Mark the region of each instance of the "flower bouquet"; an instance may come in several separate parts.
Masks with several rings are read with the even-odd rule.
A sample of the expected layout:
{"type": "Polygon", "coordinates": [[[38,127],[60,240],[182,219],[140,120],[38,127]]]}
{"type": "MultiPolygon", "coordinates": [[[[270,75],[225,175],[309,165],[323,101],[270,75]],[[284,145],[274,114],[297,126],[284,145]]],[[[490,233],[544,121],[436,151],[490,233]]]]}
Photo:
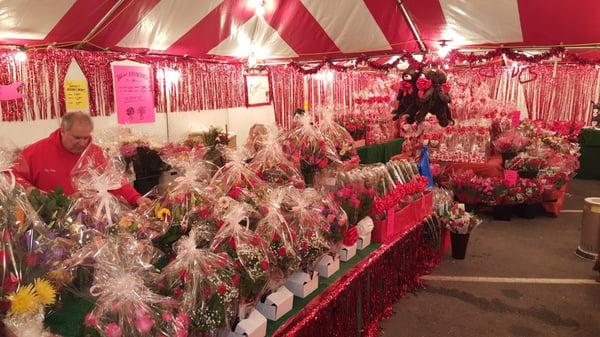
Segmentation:
{"type": "Polygon", "coordinates": [[[331,244],[324,238],[323,233],[329,233],[337,239],[339,235],[333,234],[339,230],[341,233],[341,227],[332,230],[332,224],[329,222],[332,218],[323,217],[320,210],[314,206],[315,197],[318,193],[313,189],[297,190],[292,189],[286,196],[284,202],[288,220],[293,232],[293,242],[295,251],[297,252],[301,259],[300,269],[304,272],[310,274],[315,270],[315,266],[322,255],[331,251],[331,244]]]}
{"type": "Polygon", "coordinates": [[[46,334],[43,330],[43,324],[45,309],[56,301],[58,287],[64,278],[56,279],[59,274],[57,271],[60,261],[66,257],[66,251],[59,248],[54,249],[52,237],[48,236],[42,223],[35,212],[28,203],[25,192],[8,181],[5,176],[0,176],[0,284],[0,318],[5,326],[4,332],[0,323],[0,333],[13,335],[18,337],[41,336],[46,334]]]}
{"type": "Polygon", "coordinates": [[[349,224],[348,229],[343,243],[347,246],[352,246],[358,239],[358,232],[356,227],[359,222],[370,214],[376,192],[372,189],[367,187],[361,183],[354,183],[352,184],[347,184],[340,189],[335,194],[335,200],[343,209],[347,215],[349,224]]]}
{"type": "Polygon", "coordinates": [[[169,186],[164,194],[159,196],[153,206],[148,209],[146,214],[149,218],[161,221],[166,225],[167,229],[164,234],[153,239],[153,244],[168,255],[173,254],[172,244],[193,227],[202,235],[205,248],[212,240],[216,232],[217,214],[215,208],[216,202],[215,191],[207,186],[211,173],[214,168],[213,164],[205,161],[197,160],[196,155],[192,152],[186,160],[180,161],[176,164],[183,174],[176,178],[173,185],[169,186]]]}
{"type": "Polygon", "coordinates": [[[96,269],[93,284],[89,291],[96,299],[95,307],[85,318],[86,336],[113,337],[130,336],[134,337],[151,336],[164,336],[187,337],[190,321],[187,313],[178,312],[178,305],[176,301],[153,292],[149,286],[155,284],[158,275],[148,263],[140,258],[140,251],[149,252],[152,248],[130,238],[114,237],[96,243],[95,247],[96,251],[93,255],[96,269]]]}
{"type": "Polygon", "coordinates": [[[509,160],[513,158],[519,152],[523,151],[527,145],[529,141],[527,137],[523,136],[516,132],[512,131],[508,131],[501,135],[495,140],[493,142],[494,147],[498,153],[501,153],[503,157],[503,161],[509,160]]]}
{"type": "Polygon", "coordinates": [[[333,164],[338,164],[341,162],[337,154],[335,149],[318,129],[313,126],[308,116],[302,116],[300,119],[300,126],[290,132],[284,140],[283,147],[285,152],[291,154],[292,162],[299,168],[307,185],[313,185],[315,174],[333,164]]]}
{"type": "Polygon", "coordinates": [[[183,143],[192,149],[201,145],[206,148],[206,154],[205,156],[206,160],[210,161],[219,167],[224,166],[225,160],[222,153],[224,149],[229,143],[229,136],[227,132],[215,127],[211,126],[208,131],[201,133],[188,135],[188,137],[183,143]]]}
{"type": "Polygon", "coordinates": [[[322,115],[324,117],[319,126],[320,131],[327,140],[332,143],[338,157],[346,166],[350,165],[350,166],[358,164],[360,160],[355,150],[352,136],[340,125],[333,120],[333,114],[331,111],[327,111],[322,115]]]}
{"type": "Polygon", "coordinates": [[[365,138],[366,134],[366,129],[367,121],[365,117],[361,114],[350,113],[348,114],[344,114],[340,116],[337,122],[345,128],[354,140],[361,140],[365,138]]]}
{"type": "Polygon", "coordinates": [[[273,270],[268,288],[269,292],[277,290],[285,282],[285,278],[297,270],[301,262],[300,258],[294,249],[293,240],[295,236],[294,232],[285,218],[281,208],[286,191],[286,189],[281,188],[271,191],[263,205],[266,211],[265,215],[258,223],[255,233],[262,238],[268,243],[270,262],[273,270]]]}
{"type": "Polygon", "coordinates": [[[290,185],[299,188],[304,188],[304,182],[302,177],[293,163],[288,160],[279,143],[277,136],[276,131],[272,130],[267,133],[265,141],[262,144],[262,149],[258,151],[249,168],[261,179],[271,185],[278,186],[290,185]]]}
{"type": "Polygon", "coordinates": [[[459,204],[455,203],[454,205],[443,214],[441,216],[442,223],[453,233],[462,234],[469,234],[475,228],[481,224],[481,220],[471,213],[465,211],[459,204]]]}
{"type": "MultiPolygon", "coordinates": [[[[271,272],[268,243],[262,238],[247,227],[248,223],[248,213],[251,207],[242,203],[235,203],[235,205],[231,205],[223,218],[223,223],[216,235],[214,240],[211,245],[210,250],[217,252],[225,252],[234,262],[235,270],[240,276],[239,290],[242,304],[253,304],[260,296],[264,292],[269,280],[271,272]]],[[[240,318],[244,319],[247,313],[243,309],[240,318]]]]}
{"type": "Polygon", "coordinates": [[[119,167],[119,163],[115,160],[106,156],[104,152],[98,147],[94,146],[89,146],[82,155],[72,171],[72,177],[73,185],[77,191],[73,196],[73,206],[68,217],[76,223],[96,230],[100,232],[106,232],[108,228],[117,223],[120,213],[129,209],[128,205],[109,192],[120,188],[127,182],[122,173],[123,169],[119,167]]]}
{"type": "Polygon", "coordinates": [[[532,156],[527,153],[520,153],[514,158],[508,161],[506,165],[507,169],[514,170],[518,171],[521,178],[526,178],[531,179],[536,178],[541,170],[548,165],[547,161],[542,157],[538,157],[532,156]]]}
{"type": "Polygon", "coordinates": [[[160,277],[157,282],[157,286],[161,294],[178,299],[181,303],[181,310],[190,314],[190,332],[193,336],[199,333],[203,336],[216,336],[219,329],[227,328],[236,315],[237,311],[236,305],[239,297],[237,287],[240,281],[240,276],[235,273],[233,263],[226,253],[217,254],[204,249],[197,249],[197,233],[193,229],[188,235],[182,238],[176,245],[177,257],[163,269],[160,277]]]}

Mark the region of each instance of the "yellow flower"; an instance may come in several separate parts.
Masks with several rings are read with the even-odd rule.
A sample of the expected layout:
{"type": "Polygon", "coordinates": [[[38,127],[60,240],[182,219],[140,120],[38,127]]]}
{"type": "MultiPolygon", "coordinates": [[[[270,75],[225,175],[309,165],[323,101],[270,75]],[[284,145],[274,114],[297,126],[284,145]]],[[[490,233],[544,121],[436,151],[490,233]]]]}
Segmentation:
{"type": "Polygon", "coordinates": [[[31,313],[39,310],[41,304],[40,299],[37,293],[36,293],[32,284],[29,284],[10,294],[8,297],[10,304],[9,315],[21,315],[31,313]]]}
{"type": "Polygon", "coordinates": [[[164,220],[166,216],[171,217],[171,213],[169,209],[165,208],[162,208],[158,209],[158,208],[155,210],[155,214],[156,218],[163,220],[164,220]]]}
{"type": "Polygon", "coordinates": [[[44,279],[38,279],[40,278],[34,280],[35,287],[34,291],[38,295],[40,302],[44,305],[50,305],[55,303],[56,299],[56,291],[54,287],[51,283],[44,279]]]}

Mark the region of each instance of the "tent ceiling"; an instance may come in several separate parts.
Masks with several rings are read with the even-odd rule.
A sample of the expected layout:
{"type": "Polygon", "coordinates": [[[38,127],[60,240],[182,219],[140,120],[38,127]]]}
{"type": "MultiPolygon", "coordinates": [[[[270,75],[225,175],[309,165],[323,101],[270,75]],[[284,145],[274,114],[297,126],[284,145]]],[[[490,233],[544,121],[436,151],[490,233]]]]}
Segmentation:
{"type": "MultiPolygon", "coordinates": [[[[246,58],[251,49],[258,57],[278,59],[314,59],[362,54],[378,54],[418,50],[418,45],[396,0],[265,0],[265,13],[262,17],[255,13],[255,0],[0,0],[0,45],[42,46],[52,44],[59,46],[75,46],[85,39],[84,47],[122,51],[224,58],[246,58]]],[[[402,0],[428,49],[438,49],[440,40],[450,40],[451,47],[480,46],[541,46],[587,44],[600,43],[600,1],[578,0],[402,0]]]]}

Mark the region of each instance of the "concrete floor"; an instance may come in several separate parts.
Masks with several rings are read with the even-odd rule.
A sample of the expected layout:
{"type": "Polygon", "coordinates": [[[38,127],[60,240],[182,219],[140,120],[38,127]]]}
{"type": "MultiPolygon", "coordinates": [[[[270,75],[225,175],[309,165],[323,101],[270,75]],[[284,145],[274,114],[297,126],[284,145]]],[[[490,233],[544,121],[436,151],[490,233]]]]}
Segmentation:
{"type": "MultiPolygon", "coordinates": [[[[407,296],[394,306],[395,315],[383,322],[381,336],[400,337],[544,337],[548,336],[567,337],[600,337],[600,283],[590,283],[598,274],[592,270],[593,262],[575,257],[574,252],[579,241],[581,218],[581,213],[562,213],[556,218],[541,216],[531,220],[523,219],[513,216],[512,222],[499,222],[486,217],[483,224],[471,234],[466,260],[453,260],[448,252],[439,267],[433,271],[431,280],[424,280],[427,288],[407,296]],[[435,280],[438,276],[471,277],[493,277],[508,278],[501,282],[485,282],[476,279],[462,280],[435,280]],[[550,284],[540,279],[564,279],[565,284],[550,284]],[[509,278],[530,278],[535,280],[513,280],[509,278]]],[[[600,181],[574,180],[571,185],[563,210],[582,210],[584,197],[591,196],[600,196],[600,181]]]]}

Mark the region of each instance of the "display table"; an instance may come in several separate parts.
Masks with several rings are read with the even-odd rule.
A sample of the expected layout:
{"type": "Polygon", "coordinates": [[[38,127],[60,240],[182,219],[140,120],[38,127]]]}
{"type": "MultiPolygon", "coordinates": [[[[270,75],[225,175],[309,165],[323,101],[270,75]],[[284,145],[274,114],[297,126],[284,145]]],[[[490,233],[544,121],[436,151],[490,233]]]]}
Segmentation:
{"type": "Polygon", "coordinates": [[[362,260],[316,297],[303,305],[302,309],[273,332],[272,336],[300,336],[304,337],[359,336],[374,337],[378,335],[380,321],[392,314],[392,305],[406,294],[421,286],[420,276],[427,273],[440,262],[438,250],[424,243],[425,224],[419,224],[391,243],[382,245],[369,255],[367,259],[362,260]]]}
{"type": "MultiPolygon", "coordinates": [[[[419,277],[435,267],[439,261],[441,252],[436,248],[425,243],[425,225],[421,222],[389,244],[372,244],[362,251],[358,251],[356,256],[349,261],[341,264],[340,270],[328,279],[320,278],[319,288],[305,299],[295,297],[293,310],[275,322],[269,321],[267,336],[332,336],[345,335],[377,336],[380,321],[391,314],[391,306],[404,295],[420,286],[419,277]]],[[[93,302],[77,298],[68,292],[62,295],[62,304],[49,313],[46,322],[53,332],[65,337],[76,337],[83,336],[83,318],[93,307],[93,302]]]]}
{"type": "Polygon", "coordinates": [[[393,140],[386,143],[380,144],[376,144],[368,145],[361,147],[357,147],[357,153],[361,160],[361,164],[385,163],[391,159],[395,155],[399,154],[402,150],[403,138],[397,138],[393,140]]]}
{"type": "Polygon", "coordinates": [[[579,140],[581,155],[579,159],[580,163],[580,167],[576,176],[576,178],[583,179],[587,179],[600,180],[600,130],[584,128],[580,135],[579,140]]]}
{"type": "Polygon", "coordinates": [[[479,164],[480,163],[472,163],[450,162],[435,162],[446,168],[446,171],[456,171],[473,170],[476,175],[483,177],[502,177],[504,172],[502,158],[500,154],[493,154],[488,158],[487,162],[479,164]]]}

